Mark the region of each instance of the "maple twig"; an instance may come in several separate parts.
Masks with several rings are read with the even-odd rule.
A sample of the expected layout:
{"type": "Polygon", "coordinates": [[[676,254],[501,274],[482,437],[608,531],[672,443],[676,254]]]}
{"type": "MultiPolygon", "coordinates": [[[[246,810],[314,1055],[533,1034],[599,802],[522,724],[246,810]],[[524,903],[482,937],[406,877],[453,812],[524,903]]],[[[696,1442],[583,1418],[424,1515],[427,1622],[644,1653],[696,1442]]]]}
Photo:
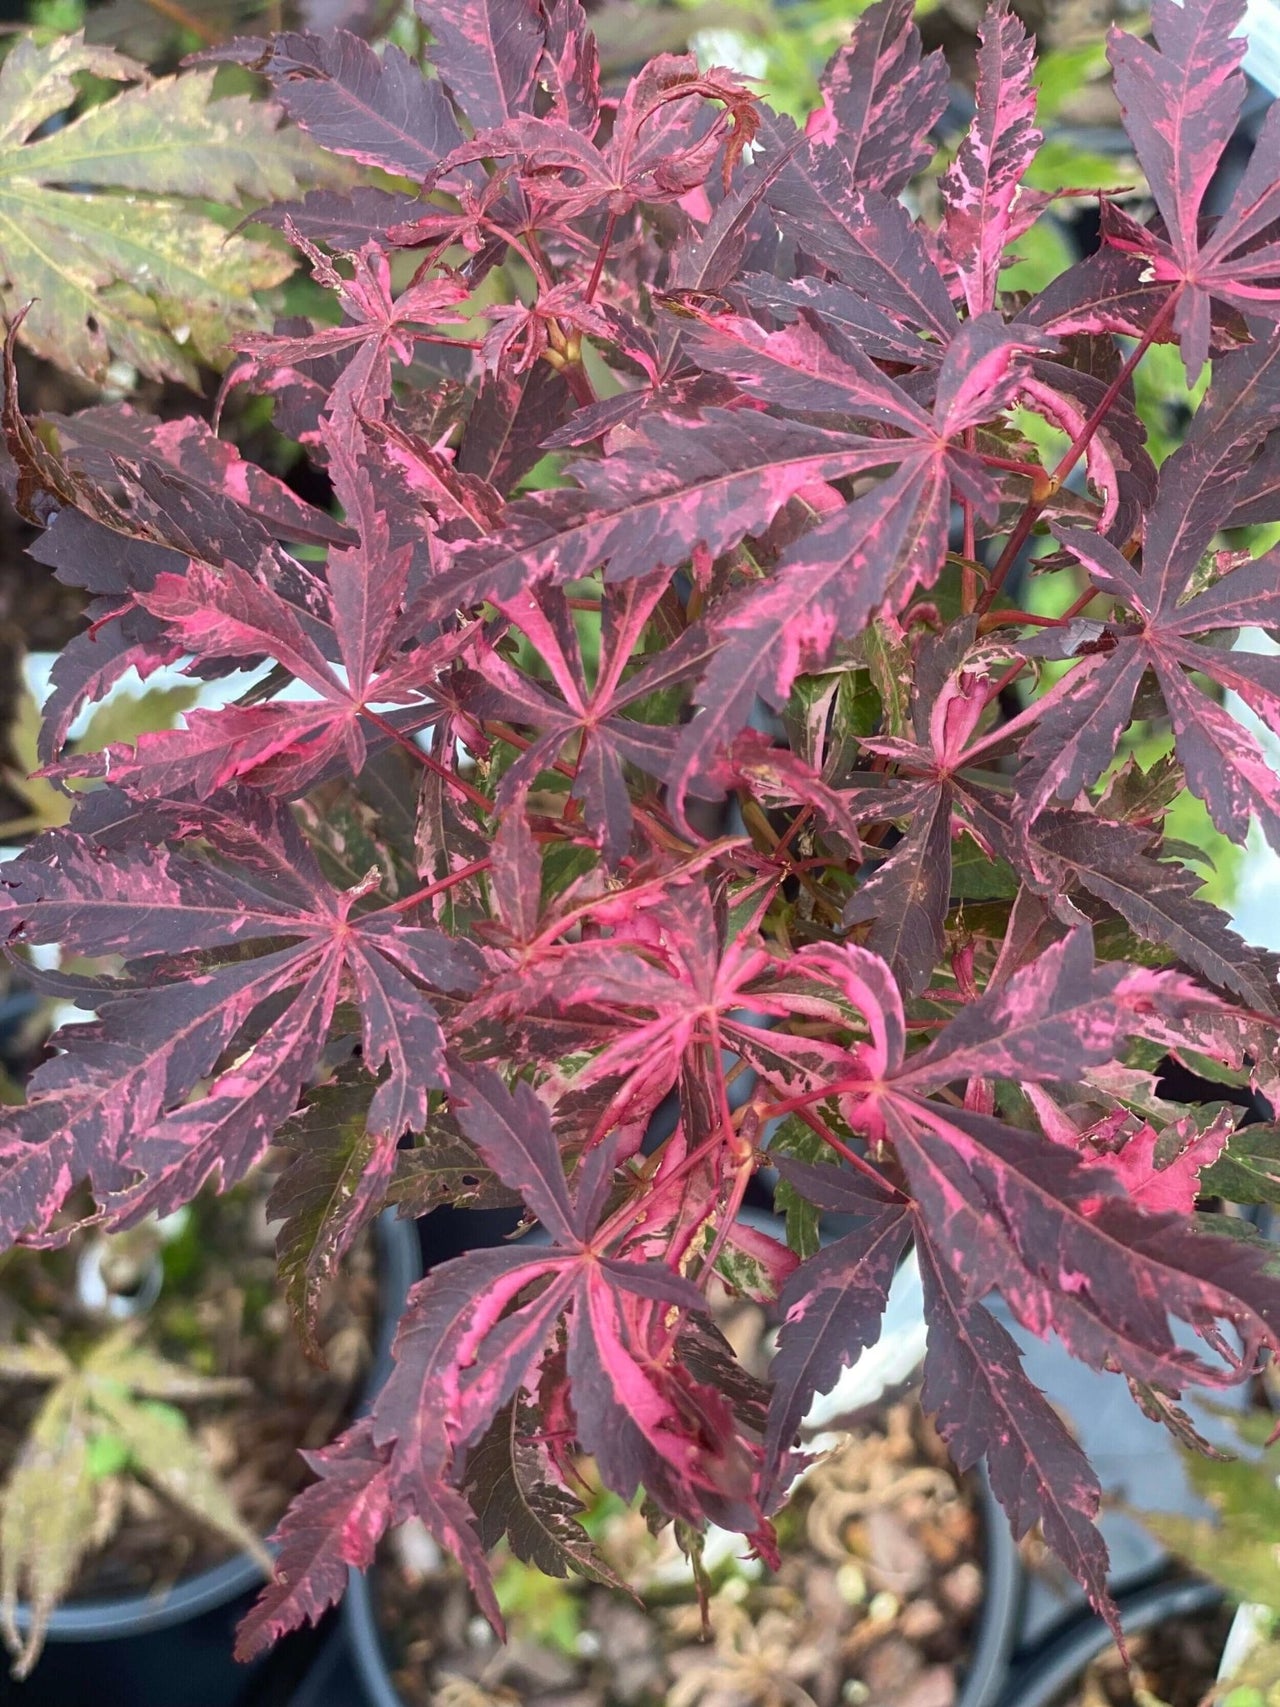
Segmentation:
{"type": "Polygon", "coordinates": [[[426,768],[439,776],[453,788],[488,815],[493,809],[493,802],[479,790],[457,775],[386,719],[363,705],[360,713],[391,738],[426,768]]]}
{"type": "Polygon", "coordinates": [[[387,905],[378,911],[384,913],[397,913],[422,903],[490,869],[492,862],[490,858],[484,857],[460,868],[446,877],[435,881],[401,899],[387,905]]]}
{"type": "MultiPolygon", "coordinates": [[[[975,565],[976,541],[974,506],[970,498],[965,495],[962,499],[963,533],[961,583],[961,611],[967,615],[974,610],[978,596],[978,585],[975,565]]],[[[972,454],[976,446],[976,429],[970,427],[965,430],[964,439],[965,448],[972,454]]]]}
{"type": "Polygon", "coordinates": [[[224,39],[223,34],[197,17],[177,0],[144,0],[145,5],[168,21],[189,32],[208,47],[217,46],[224,39]]]}
{"type": "MultiPolygon", "coordinates": [[[[1020,715],[968,749],[967,759],[998,740],[1007,739],[1011,732],[1026,726],[1038,712],[1038,703],[1025,709],[1020,715]]],[[[986,702],[989,706],[1020,676],[1030,662],[1028,658],[1018,660],[1007,668],[987,691],[986,702]]],[[[1097,589],[1090,585],[1058,618],[1050,619],[1046,626],[1064,626],[1076,617],[1099,595],[1097,589]]],[[[1023,621],[1034,622],[1041,620],[1023,613],[1023,621]]],[[[978,624],[980,633],[988,619],[985,615],[978,624]]]]}
{"type": "Polygon", "coordinates": [[[589,304],[593,301],[601,279],[605,262],[617,225],[617,214],[611,211],[608,215],[604,231],[594,264],[584,295],[585,302],[589,304]]]}
{"type": "Polygon", "coordinates": [[[986,590],[976,608],[980,616],[986,613],[1030,535],[1038,518],[1087,450],[1098,429],[1148,349],[1172,319],[1179,293],[1174,290],[1153,317],[1132,351],[1092,412],[1074,437],[1048,479],[1047,488],[1042,496],[1033,496],[1026,505],[991,573],[986,590]]]}

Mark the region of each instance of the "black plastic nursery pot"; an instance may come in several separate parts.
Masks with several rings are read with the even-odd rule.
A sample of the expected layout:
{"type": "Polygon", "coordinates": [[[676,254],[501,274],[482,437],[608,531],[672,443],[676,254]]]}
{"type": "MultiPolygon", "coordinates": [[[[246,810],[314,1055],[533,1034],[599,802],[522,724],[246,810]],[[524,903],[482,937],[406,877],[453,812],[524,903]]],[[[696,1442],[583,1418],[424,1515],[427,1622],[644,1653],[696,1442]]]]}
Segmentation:
{"type": "MultiPolygon", "coordinates": [[[[1087,1668],[1113,1646],[1114,1638],[1108,1626],[1099,1618],[1087,1617],[1076,1622],[1010,1675],[1003,1694],[998,1697],[999,1707],[1063,1707],[1081,1683],[1087,1668]]],[[[1128,1640],[1207,1614],[1224,1603],[1223,1591],[1214,1584],[1186,1578],[1159,1582],[1126,1598],[1120,1605],[1121,1625],[1128,1640]]]]}
{"type": "MultiPolygon", "coordinates": [[[[1019,1626],[1023,1579],[1022,1565],[1005,1516],[991,1490],[984,1471],[980,1477],[984,1543],[984,1599],[975,1623],[971,1655],[960,1681],[954,1707],[992,1707],[1000,1700],[1019,1626]]],[[[352,1573],[342,1609],[342,1622],[353,1670],[358,1678],[366,1707],[405,1707],[392,1678],[377,1621],[375,1572],[352,1573]]]]}
{"type": "MultiPolygon", "coordinates": [[[[76,1602],[57,1608],[50,1618],[45,1649],[30,1678],[21,1684],[0,1673],[0,1701],[55,1707],[276,1707],[290,1701],[294,1686],[312,1660],[317,1642],[314,1631],[292,1639],[249,1667],[232,1658],[236,1627],[262,1587],[262,1571],[253,1559],[242,1555],[177,1583],[163,1594],[76,1602]]],[[[416,1226],[387,1212],[376,1223],[379,1310],[373,1362],[363,1391],[366,1405],[389,1369],[392,1339],[409,1290],[422,1271],[416,1226]]],[[[26,1607],[16,1611],[19,1630],[27,1629],[26,1607]]]]}

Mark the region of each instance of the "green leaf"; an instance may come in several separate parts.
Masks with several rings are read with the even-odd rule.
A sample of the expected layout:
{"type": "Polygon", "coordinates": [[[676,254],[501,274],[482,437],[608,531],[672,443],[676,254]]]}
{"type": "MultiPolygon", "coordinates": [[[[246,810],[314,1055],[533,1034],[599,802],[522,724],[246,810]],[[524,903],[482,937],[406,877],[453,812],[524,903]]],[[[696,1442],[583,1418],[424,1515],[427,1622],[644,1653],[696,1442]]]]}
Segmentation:
{"type": "Polygon", "coordinates": [[[119,1437],[109,1432],[102,1431],[93,1433],[89,1441],[88,1458],[88,1472],[96,1483],[121,1474],[130,1466],[130,1455],[127,1447],[119,1437]]]}
{"type": "Polygon", "coordinates": [[[1019,883],[1011,868],[1001,860],[993,859],[982,851],[970,835],[962,833],[953,844],[953,858],[951,894],[954,901],[986,901],[1012,898],[1018,894],[1019,883]]]}
{"type": "Polygon", "coordinates": [[[401,1216],[417,1218],[444,1204],[456,1208],[477,1209],[517,1207],[522,1201],[520,1194],[506,1187],[482,1161],[460,1132],[453,1130],[451,1121],[443,1115],[434,1118],[414,1148],[400,1151],[396,1159],[396,1172],[387,1192],[387,1202],[397,1207],[401,1216]]]}
{"type": "Polygon", "coordinates": [[[282,1137],[297,1153],[275,1183],[268,1202],[268,1215],[282,1222],[276,1240],[279,1273],[289,1307],[307,1355],[320,1364],[325,1360],[314,1333],[322,1291],[359,1230],[380,1205],[395,1152],[382,1137],[367,1131],[368,1110],[375,1088],[369,1081],[339,1077],[311,1092],[306,1107],[282,1137]]]}
{"type": "Polygon", "coordinates": [[[0,1344],[0,1379],[50,1381],[61,1380],[74,1373],[74,1366],[66,1355],[57,1347],[43,1340],[38,1340],[28,1344],[0,1344]]]}
{"type": "MultiPolygon", "coordinates": [[[[774,1193],[775,1207],[784,1213],[788,1247],[803,1260],[813,1256],[820,1247],[820,1212],[810,1203],[784,1178],[779,1178],[774,1193]]],[[[786,1155],[811,1164],[829,1157],[828,1145],[796,1115],[788,1115],[770,1139],[769,1148],[771,1155],[786,1155]]]]}
{"type": "Polygon", "coordinates": [[[94,1408],[106,1417],[128,1454],[132,1468],[182,1509],[220,1533],[261,1564],[268,1575],[273,1564],[259,1536],[243,1522],[227,1489],[221,1483],[182,1414],[170,1406],[148,1402],[140,1403],[98,1384],[93,1391],[94,1408]]]}
{"type": "Polygon", "coordinates": [[[1201,1173],[1201,1190],[1204,1195],[1218,1197],[1232,1203],[1243,1204],[1265,1203],[1280,1204],[1280,1127],[1267,1124],[1246,1126],[1234,1133],[1220,1158],[1201,1173]]]}
{"type": "Polygon", "coordinates": [[[910,735],[910,696],[914,673],[914,665],[908,645],[897,625],[881,620],[874,620],[861,638],[872,682],[881,700],[884,734],[897,738],[910,735]]]}
{"type": "Polygon", "coordinates": [[[505,1536],[517,1560],[536,1567],[545,1577],[562,1578],[575,1575],[617,1588],[624,1587],[596,1552],[595,1546],[579,1520],[584,1508],[551,1476],[532,1428],[526,1435],[520,1425],[532,1419],[518,1416],[514,1406],[509,1406],[499,1414],[480,1442],[468,1454],[465,1493],[475,1510],[479,1535],[486,1549],[492,1549],[505,1536]]]}
{"type": "MultiPolygon", "coordinates": [[[[29,809],[23,817],[0,824],[0,839],[61,826],[69,820],[73,800],[34,772],[40,767],[37,744],[42,718],[33,696],[24,690],[19,697],[17,713],[9,732],[9,745],[18,763],[18,769],[5,769],[4,777],[8,787],[24,801],[29,809]]],[[[149,688],[138,695],[123,693],[97,708],[83,737],[76,744],[78,751],[97,751],[114,743],[136,744],[139,735],[173,727],[179,714],[194,704],[200,690],[194,683],[191,687],[149,688]]]]}
{"type": "MultiPolygon", "coordinates": [[[[1208,1458],[1184,1449],[1179,1453],[1191,1488],[1214,1509],[1213,1519],[1195,1519],[1167,1513],[1140,1513],[1143,1522],[1164,1545],[1219,1582],[1239,1600],[1280,1609],[1280,1563],[1275,1542],[1280,1532],[1280,1496],[1274,1455],[1208,1458]]],[[[1250,1427],[1251,1419],[1231,1419],[1242,1442],[1256,1444],[1270,1434],[1271,1418],[1261,1418],[1261,1427],[1250,1427]]]]}
{"type": "Polygon", "coordinates": [[[38,1412],[4,1490],[0,1526],[0,1628],[15,1659],[14,1676],[26,1676],[40,1655],[51,1610],[69,1591],[85,1553],[100,1543],[97,1493],[100,1482],[129,1470],[144,1477],[174,1502],[271,1568],[259,1536],[244,1524],[182,1413],[167,1401],[218,1398],[245,1392],[248,1383],[236,1379],[204,1377],[137,1344],[140,1325],[123,1324],[89,1347],[78,1366],[60,1350],[43,1342],[0,1347],[0,1378],[55,1382],[38,1412]],[[33,1617],[25,1641],[17,1631],[15,1613],[19,1599],[27,1601],[33,1617]]]}
{"type": "Polygon", "coordinates": [[[284,280],[294,265],[283,246],[229,234],[216,209],[281,198],[345,170],[280,126],[278,108],[240,96],[214,100],[214,70],[151,81],[144,67],[110,50],[88,46],[79,34],[43,43],[28,34],[0,64],[0,312],[10,319],[31,303],[19,337],[37,354],[95,381],[102,379],[113,356],[154,377],[196,382],[199,361],[217,363],[234,332],[262,324],[255,292],[284,280]],[[85,73],[134,86],[41,137],[35,132],[77,102],[76,76],[85,73]]]}
{"type": "Polygon", "coordinates": [[[56,1386],[43,1403],[5,1487],[0,1522],[0,1625],[13,1659],[13,1677],[23,1679],[31,1672],[42,1649],[50,1615],[73,1582],[81,1560],[90,1547],[96,1511],[96,1484],[91,1469],[82,1390],[75,1377],[56,1386]],[[15,1615],[19,1599],[26,1602],[31,1618],[25,1639],[18,1630],[15,1615]]]}
{"type": "Polygon", "coordinates": [[[90,1384],[91,1395],[95,1397],[103,1390],[153,1400],[194,1400],[243,1395],[248,1389],[248,1383],[242,1379],[204,1376],[182,1365],[169,1361],[147,1347],[136,1343],[139,1330],[138,1323],[130,1322],[104,1337],[82,1358],[81,1369],[90,1384]]]}

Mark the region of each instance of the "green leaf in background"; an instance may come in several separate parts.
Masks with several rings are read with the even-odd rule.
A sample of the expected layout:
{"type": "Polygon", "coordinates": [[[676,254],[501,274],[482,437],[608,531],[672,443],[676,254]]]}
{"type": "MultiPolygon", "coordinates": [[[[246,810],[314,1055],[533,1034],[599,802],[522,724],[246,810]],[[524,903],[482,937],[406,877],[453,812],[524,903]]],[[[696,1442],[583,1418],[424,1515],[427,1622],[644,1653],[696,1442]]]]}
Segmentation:
{"type": "Polygon", "coordinates": [[[1183,1451],[1182,1458],[1191,1487],[1214,1508],[1215,1518],[1197,1519],[1170,1513],[1141,1513],[1142,1522],[1168,1548],[1223,1585],[1233,1597],[1245,1602],[1280,1608],[1280,1571],[1276,1539],[1280,1534],[1280,1490],[1277,1486],[1274,1461],[1252,1458],[1213,1460],[1183,1451]]]}
{"type": "MultiPolygon", "coordinates": [[[[785,1215],[786,1241],[790,1249],[803,1260],[813,1256],[820,1247],[820,1212],[784,1178],[780,1178],[774,1190],[775,1207],[785,1215]]],[[[822,1160],[828,1153],[825,1141],[795,1115],[788,1115],[770,1139],[769,1148],[771,1155],[786,1156],[810,1163],[822,1160]]]]}
{"type": "Polygon", "coordinates": [[[255,292],[280,282],[294,269],[293,257],[282,245],[229,235],[216,210],[291,196],[304,186],[344,176],[346,170],[294,133],[279,129],[279,109],[241,95],[214,100],[215,71],[151,80],[144,66],[75,35],[46,42],[24,35],[0,65],[0,313],[11,319],[31,303],[19,337],[33,352],[91,380],[102,381],[113,357],[125,360],[147,375],[196,383],[199,362],[216,363],[233,333],[262,323],[255,292]],[[36,134],[77,104],[84,75],[133,86],[43,134],[36,134]]]}
{"type": "Polygon", "coordinates": [[[97,1513],[96,1483],[91,1468],[84,1410],[73,1376],[54,1387],[40,1408],[4,1492],[0,1528],[0,1622],[7,1645],[14,1656],[13,1675],[20,1681],[29,1674],[42,1650],[49,1617],[73,1582],[97,1513]],[[24,1637],[16,1625],[18,1598],[26,1599],[31,1622],[24,1637]]]}
{"type": "MultiPolygon", "coordinates": [[[[42,715],[29,691],[19,697],[17,715],[9,730],[9,746],[18,765],[3,771],[5,783],[29,808],[21,818],[0,822],[0,840],[59,827],[69,820],[72,800],[35,773],[40,765],[36,747],[42,715]]],[[[123,693],[97,708],[76,748],[81,751],[98,751],[116,742],[135,744],[140,735],[174,727],[178,715],[194,705],[199,691],[197,684],[168,688],[150,687],[138,695],[123,693]]]]}
{"type": "Polygon", "coordinates": [[[78,1362],[47,1341],[0,1345],[0,1381],[51,1383],[4,1488],[0,1528],[0,1628],[14,1658],[13,1676],[26,1677],[40,1655],[52,1610],[72,1587],[83,1558],[107,1538],[101,1519],[103,1484],[127,1469],[260,1561],[266,1573],[272,1565],[259,1536],[245,1525],[181,1412],[165,1401],[221,1398],[244,1391],[237,1380],[203,1378],[137,1344],[138,1325],[132,1322],[100,1338],[78,1362]],[[25,1636],[17,1629],[16,1612],[20,1598],[31,1608],[31,1624],[25,1636]]]}
{"type": "Polygon", "coordinates": [[[1200,1177],[1203,1194],[1239,1204],[1280,1204],[1280,1128],[1272,1124],[1259,1124],[1242,1128],[1233,1134],[1224,1152],[1200,1177]]]}

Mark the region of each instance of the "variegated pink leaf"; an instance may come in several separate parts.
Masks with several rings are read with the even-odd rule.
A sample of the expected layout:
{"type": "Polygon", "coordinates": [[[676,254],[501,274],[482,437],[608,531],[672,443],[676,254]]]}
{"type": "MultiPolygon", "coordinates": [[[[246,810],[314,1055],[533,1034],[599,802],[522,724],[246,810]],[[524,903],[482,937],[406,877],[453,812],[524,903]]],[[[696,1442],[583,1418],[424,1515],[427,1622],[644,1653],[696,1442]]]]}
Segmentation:
{"type": "Polygon", "coordinates": [[[1033,45],[1020,21],[1001,0],[990,8],[982,27],[978,62],[975,117],[953,163],[939,182],[945,205],[944,228],[948,257],[960,276],[971,316],[995,308],[1003,253],[1036,214],[1018,216],[1017,199],[1021,180],[1042,139],[1035,125],[1036,94],[1033,82],[1033,45]]]}

